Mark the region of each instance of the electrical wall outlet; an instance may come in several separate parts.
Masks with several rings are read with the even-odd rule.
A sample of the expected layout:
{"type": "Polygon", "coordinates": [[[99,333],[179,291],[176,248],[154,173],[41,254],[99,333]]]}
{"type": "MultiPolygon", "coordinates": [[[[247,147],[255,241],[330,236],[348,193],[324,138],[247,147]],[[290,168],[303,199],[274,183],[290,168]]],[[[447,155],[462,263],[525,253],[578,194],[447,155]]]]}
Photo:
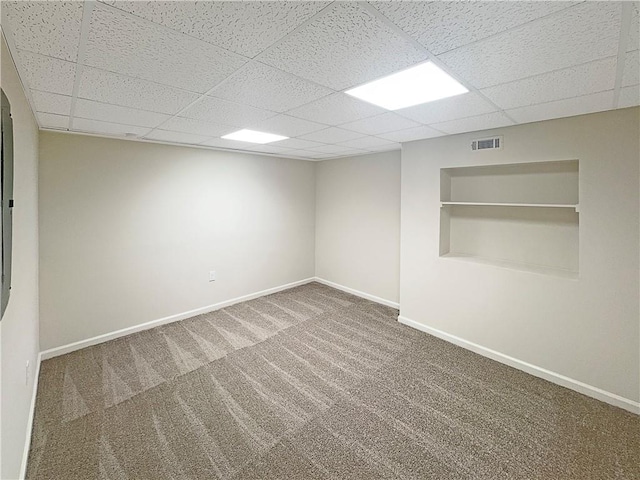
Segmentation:
{"type": "Polygon", "coordinates": [[[209,274],[209,282],[212,282],[216,280],[216,271],[210,271],[209,274]]]}

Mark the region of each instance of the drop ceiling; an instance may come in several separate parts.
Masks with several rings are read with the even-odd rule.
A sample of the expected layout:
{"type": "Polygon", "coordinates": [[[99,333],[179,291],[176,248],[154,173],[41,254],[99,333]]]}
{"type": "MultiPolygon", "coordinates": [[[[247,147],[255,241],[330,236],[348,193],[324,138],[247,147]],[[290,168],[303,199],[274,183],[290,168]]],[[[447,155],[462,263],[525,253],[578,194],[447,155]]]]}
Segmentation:
{"type": "Polygon", "coordinates": [[[250,2],[106,1],[2,1],[2,29],[41,128],[262,153],[316,160],[398,149],[401,142],[640,105],[640,2],[401,2],[315,2],[294,1],[250,2]],[[434,62],[470,89],[469,93],[391,112],[346,95],[343,91],[428,60],[434,62]],[[221,139],[226,134],[245,128],[287,136],[287,140],[261,145],[221,139]]]}

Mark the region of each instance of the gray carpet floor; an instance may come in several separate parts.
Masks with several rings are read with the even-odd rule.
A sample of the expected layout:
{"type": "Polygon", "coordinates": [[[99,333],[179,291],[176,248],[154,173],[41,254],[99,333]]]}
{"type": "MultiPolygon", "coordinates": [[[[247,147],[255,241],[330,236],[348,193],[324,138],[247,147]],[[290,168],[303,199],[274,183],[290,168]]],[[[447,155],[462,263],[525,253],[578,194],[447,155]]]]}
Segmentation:
{"type": "Polygon", "coordinates": [[[640,417],[526,374],[397,323],[397,311],[314,283],[153,329],[45,361],[41,367],[27,478],[35,479],[431,479],[640,479],[640,417]]]}

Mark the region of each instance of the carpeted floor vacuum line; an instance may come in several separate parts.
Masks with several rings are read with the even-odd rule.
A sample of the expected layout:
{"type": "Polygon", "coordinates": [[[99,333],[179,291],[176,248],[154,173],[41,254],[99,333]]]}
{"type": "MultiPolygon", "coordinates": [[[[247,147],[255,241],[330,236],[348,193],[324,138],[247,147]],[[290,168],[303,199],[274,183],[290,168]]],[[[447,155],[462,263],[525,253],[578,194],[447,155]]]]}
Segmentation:
{"type": "Polygon", "coordinates": [[[142,332],[45,361],[41,367],[27,479],[298,479],[387,478],[412,479],[569,479],[640,478],[640,417],[528,375],[397,323],[397,311],[319,284],[313,283],[200,316],[142,332]]]}

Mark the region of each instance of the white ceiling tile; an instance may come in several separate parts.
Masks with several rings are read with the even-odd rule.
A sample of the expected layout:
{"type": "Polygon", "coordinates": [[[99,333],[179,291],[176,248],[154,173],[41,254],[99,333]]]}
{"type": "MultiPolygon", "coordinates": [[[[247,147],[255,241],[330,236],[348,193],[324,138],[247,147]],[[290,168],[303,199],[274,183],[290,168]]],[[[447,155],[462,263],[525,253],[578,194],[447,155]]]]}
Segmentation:
{"type": "Polygon", "coordinates": [[[181,116],[220,124],[227,124],[244,128],[248,125],[256,124],[261,121],[276,115],[274,112],[236,103],[213,97],[203,97],[203,98],[183,112],[182,111],[181,116]]]}
{"type": "Polygon", "coordinates": [[[255,130],[291,137],[302,135],[326,128],[328,126],[317,123],[286,115],[278,115],[248,126],[255,130]]]}
{"type": "Polygon", "coordinates": [[[586,95],[613,89],[615,84],[616,72],[616,57],[610,57],[605,59],[520,80],[481,90],[482,93],[502,109],[508,109],[586,95]]]}
{"type": "Polygon", "coordinates": [[[205,141],[208,137],[201,135],[196,135],[188,133],[163,130],[154,130],[144,137],[145,139],[188,144],[198,144],[205,141]]]}
{"type": "Polygon", "coordinates": [[[89,119],[113,123],[117,123],[145,127],[155,127],[161,123],[169,119],[169,115],[141,110],[115,105],[102,103],[84,99],[77,99],[74,112],[74,117],[89,119]]]}
{"type": "Polygon", "coordinates": [[[613,109],[613,90],[609,90],[604,92],[544,103],[507,110],[506,113],[516,120],[519,123],[525,123],[578,115],[598,112],[613,109]]]}
{"type": "Polygon", "coordinates": [[[348,157],[354,156],[365,155],[369,153],[369,152],[362,150],[358,150],[350,149],[350,150],[330,152],[314,152],[307,155],[307,157],[312,159],[319,160],[335,158],[348,157]]]}
{"type": "Polygon", "coordinates": [[[622,88],[620,90],[618,105],[618,108],[623,108],[632,107],[640,105],[640,84],[634,86],[622,88]]]}
{"type": "MultiPolygon", "coordinates": [[[[315,162],[320,160],[318,158],[307,155],[303,155],[299,153],[297,153],[301,151],[295,151],[290,154],[285,155],[285,154],[282,155],[291,158],[299,159],[310,162],[315,162]]],[[[325,154],[320,154],[323,155],[327,155],[325,154]]]]}
{"type": "Polygon", "coordinates": [[[49,128],[62,129],[67,129],[69,124],[69,117],[67,116],[49,113],[42,113],[37,113],[38,122],[41,127],[49,128]]]}
{"type": "Polygon", "coordinates": [[[222,136],[237,130],[237,127],[212,123],[181,117],[174,117],[160,126],[162,129],[171,131],[189,133],[210,137],[215,136],[222,136]]]}
{"type": "Polygon", "coordinates": [[[246,147],[248,150],[263,153],[276,154],[280,154],[290,152],[288,153],[293,153],[293,149],[282,148],[284,147],[279,146],[279,142],[271,144],[265,145],[256,144],[249,147],[246,147]]]}
{"type": "Polygon", "coordinates": [[[302,149],[306,150],[323,145],[322,143],[299,139],[300,138],[290,138],[278,142],[278,144],[286,148],[295,149],[295,150],[302,149]]]}
{"type": "Polygon", "coordinates": [[[535,75],[592,61],[617,54],[619,40],[621,8],[618,2],[585,2],[554,15],[522,26],[476,43],[455,50],[438,57],[454,72],[477,88],[483,88],[535,75]]]}
{"type": "Polygon", "coordinates": [[[7,25],[12,33],[16,48],[70,61],[77,62],[77,56],[83,10],[83,2],[73,1],[2,1],[2,23],[7,25]]]}
{"type": "Polygon", "coordinates": [[[289,153],[289,155],[294,156],[305,158],[313,158],[320,155],[325,155],[318,152],[310,151],[311,150],[297,149],[299,150],[294,150],[289,153]]]}
{"type": "Polygon", "coordinates": [[[278,155],[284,158],[299,159],[303,159],[308,161],[313,160],[310,158],[299,154],[300,150],[289,150],[289,151],[281,153],[278,155]]]}
{"type": "MultiPolygon", "coordinates": [[[[159,140],[192,143],[199,139],[217,147],[278,153],[298,148],[296,155],[319,149],[314,156],[332,156],[342,148],[372,150],[396,148],[396,143],[513,124],[490,103],[507,110],[519,123],[606,110],[612,106],[622,6],[619,2],[394,2],[371,4],[433,52],[470,86],[482,88],[481,95],[471,93],[391,112],[331,89],[344,89],[426,60],[425,52],[357,2],[306,2],[114,2],[110,0],[94,5],[85,65],[74,112],[69,112],[76,68],[77,57],[83,2],[3,2],[3,21],[17,48],[16,57],[25,85],[30,88],[40,125],[49,128],[68,128],[69,113],[74,113],[73,130],[119,135],[126,133],[157,135],[159,140]],[[260,146],[216,138],[239,128],[249,128],[294,137],[274,145],[260,146]],[[218,88],[183,112],[185,107],[220,82],[218,88]],[[235,52],[258,58],[253,63],[235,52]],[[302,24],[324,8],[312,21],[302,24]]],[[[638,105],[640,76],[639,3],[634,1],[618,107],[638,105]]]]}
{"type": "Polygon", "coordinates": [[[270,2],[211,1],[197,2],[117,1],[110,0],[105,2],[128,12],[248,57],[253,57],[310,18],[329,3],[320,1],[270,2]]]}
{"type": "Polygon", "coordinates": [[[203,144],[201,145],[221,148],[239,150],[248,151],[254,144],[243,142],[218,138],[211,138],[201,143],[203,144]]]}
{"type": "Polygon", "coordinates": [[[19,61],[26,77],[26,82],[30,88],[43,91],[68,95],[72,94],[76,68],[76,64],[71,62],[61,60],[26,51],[19,50],[19,61]]]}
{"type": "Polygon", "coordinates": [[[105,122],[87,119],[78,118],[74,118],[72,128],[71,130],[76,131],[102,134],[123,136],[129,132],[138,136],[143,136],[151,130],[144,127],[105,122]]]}
{"type": "Polygon", "coordinates": [[[348,95],[341,93],[333,94],[287,112],[290,115],[330,125],[337,125],[380,114],[385,113],[386,110],[368,103],[356,99],[348,95]]]}
{"type": "Polygon", "coordinates": [[[573,5],[578,2],[437,2],[392,2],[371,2],[374,7],[427,48],[432,54],[439,54],[496,34],[573,5]]]}
{"type": "Polygon", "coordinates": [[[496,111],[496,108],[476,93],[468,93],[398,110],[398,114],[424,124],[428,124],[457,119],[496,111]]]}
{"type": "Polygon", "coordinates": [[[246,62],[244,58],[202,41],[135,17],[108,6],[97,4],[92,14],[87,46],[85,64],[94,67],[181,88],[187,90],[202,93],[206,92],[239,68],[246,62]]]}
{"type": "Polygon", "coordinates": [[[368,151],[373,152],[381,152],[390,151],[401,150],[401,144],[393,142],[386,145],[380,145],[375,147],[371,147],[367,148],[368,151]]]}
{"type": "Polygon", "coordinates": [[[632,18],[630,27],[630,31],[627,43],[627,51],[632,51],[640,48],[640,2],[632,2],[632,18]]]}
{"type": "Polygon", "coordinates": [[[333,93],[331,90],[264,64],[255,62],[248,65],[231,78],[209,93],[209,95],[274,111],[281,112],[294,108],[333,93]]]}
{"type": "Polygon", "coordinates": [[[436,137],[444,135],[443,134],[427,126],[419,126],[421,127],[416,127],[389,133],[378,135],[383,138],[395,142],[406,142],[421,139],[431,138],[436,137]]]}
{"type": "Polygon", "coordinates": [[[340,125],[341,128],[352,130],[361,133],[369,135],[374,135],[419,126],[420,124],[391,112],[388,112],[383,114],[340,125]]]}
{"type": "Polygon", "coordinates": [[[425,53],[403,37],[397,34],[377,18],[359,6],[357,2],[336,2],[311,22],[300,28],[282,41],[259,56],[260,61],[334,89],[340,90],[387,75],[417,63],[427,58],[425,53]]]}
{"type": "Polygon", "coordinates": [[[322,130],[305,135],[300,137],[301,139],[314,141],[324,143],[336,143],[346,141],[364,136],[363,135],[355,132],[334,127],[330,127],[322,130]]]}
{"type": "Polygon", "coordinates": [[[335,158],[337,156],[353,156],[366,155],[370,153],[370,152],[366,150],[356,149],[352,149],[348,151],[338,152],[332,156],[335,158]]]}
{"type": "Polygon", "coordinates": [[[43,112],[69,116],[70,112],[72,96],[62,95],[34,90],[32,90],[31,93],[35,108],[37,112],[43,112]]]}
{"type": "Polygon", "coordinates": [[[79,97],[138,109],[170,114],[174,114],[198,98],[197,94],[162,85],[144,80],[125,76],[88,67],[84,67],[78,94],[79,97]]]}
{"type": "Polygon", "coordinates": [[[515,124],[502,112],[494,112],[487,114],[439,123],[432,125],[432,127],[449,134],[454,134],[474,131],[478,131],[502,127],[515,124]]]}
{"type": "Polygon", "coordinates": [[[372,136],[369,136],[347,141],[338,144],[347,147],[359,149],[368,150],[374,149],[378,147],[385,146],[393,145],[394,143],[392,141],[372,136]]]}
{"type": "Polygon", "coordinates": [[[623,73],[622,84],[623,87],[634,85],[640,83],[640,50],[634,50],[636,51],[627,52],[625,58],[625,64],[623,73]]]}
{"type": "Polygon", "coordinates": [[[310,151],[321,153],[343,153],[356,152],[360,150],[360,149],[351,148],[343,145],[324,145],[312,148],[310,151]]]}

